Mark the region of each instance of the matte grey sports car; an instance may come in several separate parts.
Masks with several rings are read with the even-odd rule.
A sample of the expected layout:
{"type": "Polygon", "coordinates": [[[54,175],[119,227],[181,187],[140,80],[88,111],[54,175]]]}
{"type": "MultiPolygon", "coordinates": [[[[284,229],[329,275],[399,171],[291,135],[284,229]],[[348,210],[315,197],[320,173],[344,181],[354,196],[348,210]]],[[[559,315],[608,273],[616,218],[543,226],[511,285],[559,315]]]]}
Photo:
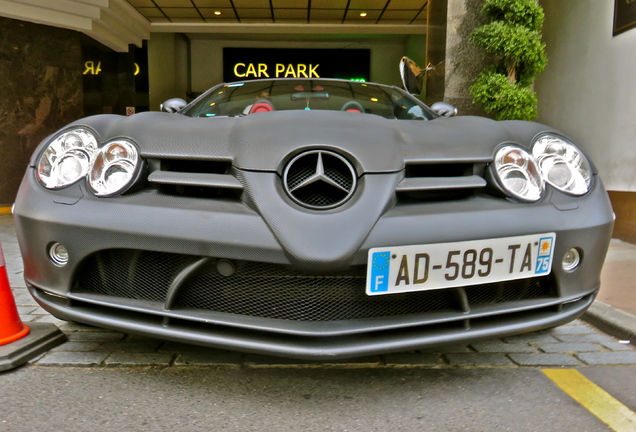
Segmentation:
{"type": "Polygon", "coordinates": [[[613,213],[605,191],[590,161],[566,136],[540,123],[455,116],[446,104],[431,110],[407,92],[393,86],[324,79],[272,79],[220,84],[187,105],[179,100],[166,101],[165,112],[147,112],[131,116],[101,115],[76,121],[45,140],[35,152],[18,194],[14,212],[28,287],[37,301],[55,317],[132,333],[201,345],[300,358],[329,359],[399,351],[515,334],[559,325],[579,317],[594,301],[613,225],[613,213]]]}

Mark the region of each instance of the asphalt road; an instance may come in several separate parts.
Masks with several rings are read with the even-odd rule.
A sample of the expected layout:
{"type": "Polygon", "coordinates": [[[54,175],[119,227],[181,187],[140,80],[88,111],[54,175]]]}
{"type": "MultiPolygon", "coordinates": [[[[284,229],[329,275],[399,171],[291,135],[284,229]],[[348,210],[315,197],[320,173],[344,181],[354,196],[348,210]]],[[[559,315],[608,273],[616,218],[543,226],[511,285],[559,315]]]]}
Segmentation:
{"type": "MultiPolygon", "coordinates": [[[[487,368],[438,370],[430,369],[303,369],[285,368],[253,369],[175,368],[50,368],[28,367],[0,374],[0,431],[195,431],[500,431],[607,431],[611,429],[563,392],[538,369],[513,369],[487,368]]],[[[578,369],[631,409],[636,410],[636,366],[580,368],[578,369]]]]}
{"type": "Polygon", "coordinates": [[[0,432],[137,431],[433,431],[601,431],[636,432],[636,352],[631,343],[611,337],[578,320],[555,329],[516,336],[430,350],[353,359],[334,364],[316,364],[188,346],[59,321],[38,306],[25,290],[20,264],[21,260],[9,219],[0,217],[0,233],[12,288],[21,317],[27,323],[52,323],[60,327],[70,340],[15,370],[0,373],[0,432]],[[594,408],[574,400],[576,395],[598,400],[599,395],[581,387],[567,393],[548,377],[546,370],[582,374],[616,400],[615,404],[603,407],[601,418],[627,419],[631,424],[610,428],[592,412],[594,408]]]}

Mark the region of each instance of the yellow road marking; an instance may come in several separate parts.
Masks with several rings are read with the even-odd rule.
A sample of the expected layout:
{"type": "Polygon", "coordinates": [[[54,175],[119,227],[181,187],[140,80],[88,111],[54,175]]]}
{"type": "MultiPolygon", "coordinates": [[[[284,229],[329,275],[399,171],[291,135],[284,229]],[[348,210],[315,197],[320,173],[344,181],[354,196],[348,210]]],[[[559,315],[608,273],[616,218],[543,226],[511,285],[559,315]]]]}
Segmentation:
{"type": "Polygon", "coordinates": [[[576,370],[572,369],[545,369],[541,371],[556,384],[563,391],[606,424],[613,430],[617,432],[632,432],[636,431],[636,414],[582,374],[576,370]]]}
{"type": "Polygon", "coordinates": [[[11,207],[0,207],[0,215],[5,214],[11,214],[11,207]]]}

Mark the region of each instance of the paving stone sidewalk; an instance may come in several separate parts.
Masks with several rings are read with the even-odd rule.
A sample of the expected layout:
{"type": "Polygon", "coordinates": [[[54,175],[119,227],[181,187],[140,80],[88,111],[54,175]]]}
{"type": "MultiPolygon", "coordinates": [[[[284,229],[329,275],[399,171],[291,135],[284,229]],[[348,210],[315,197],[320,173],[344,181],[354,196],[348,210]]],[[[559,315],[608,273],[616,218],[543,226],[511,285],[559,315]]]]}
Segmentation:
{"type": "Polygon", "coordinates": [[[23,279],[21,258],[10,219],[0,215],[0,239],[4,252],[9,278],[19,312],[24,322],[46,322],[55,324],[65,332],[69,340],[45,354],[31,361],[30,365],[46,367],[177,367],[272,368],[276,367],[313,368],[429,368],[502,367],[506,368],[617,365],[636,365],[636,350],[630,341],[620,341],[579,320],[558,328],[522,335],[462,345],[402,353],[380,355],[330,362],[304,361],[213,349],[151,339],[58,320],[37,305],[28,292],[23,279]]]}

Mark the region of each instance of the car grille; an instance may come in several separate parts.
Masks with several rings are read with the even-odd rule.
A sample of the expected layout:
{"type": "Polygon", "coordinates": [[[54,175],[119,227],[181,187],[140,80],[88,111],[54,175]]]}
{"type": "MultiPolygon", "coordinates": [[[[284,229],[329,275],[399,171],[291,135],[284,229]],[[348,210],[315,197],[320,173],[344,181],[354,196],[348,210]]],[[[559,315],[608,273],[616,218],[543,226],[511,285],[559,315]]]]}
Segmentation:
{"type": "Polygon", "coordinates": [[[117,298],[144,300],[163,304],[162,310],[199,310],[241,315],[297,321],[334,321],[408,315],[429,312],[467,312],[474,306],[543,298],[556,297],[554,277],[550,276],[466,287],[379,296],[366,296],[365,291],[366,266],[356,266],[345,272],[324,275],[301,273],[281,265],[253,262],[235,262],[235,274],[223,277],[217,270],[217,259],[211,258],[183,277],[201,257],[155,252],[128,250],[109,250],[96,253],[86,259],[77,274],[74,293],[94,293],[117,298]]]}
{"type": "Polygon", "coordinates": [[[481,162],[473,162],[437,163],[424,162],[414,163],[407,163],[405,169],[405,177],[398,185],[396,191],[400,203],[446,201],[465,199],[474,196],[476,191],[485,188],[486,184],[483,174],[485,164],[481,162]]]}
{"type": "MultiPolygon", "coordinates": [[[[403,180],[397,185],[396,192],[399,203],[406,204],[416,202],[434,202],[460,200],[472,197],[476,192],[485,189],[486,183],[483,174],[487,161],[477,160],[473,161],[450,162],[416,161],[406,163],[403,180]]],[[[148,182],[162,194],[194,198],[239,200],[244,187],[233,171],[231,161],[205,161],[189,159],[164,159],[151,159],[148,182]]],[[[299,199],[312,207],[327,207],[343,197],[324,193],[326,188],[315,186],[304,188],[299,199]]],[[[338,178],[337,182],[346,188],[350,186],[350,179],[338,178]]],[[[297,175],[298,179],[292,179],[292,184],[303,179],[302,169],[297,175]]]]}
{"type": "Polygon", "coordinates": [[[148,177],[148,182],[159,190],[162,194],[187,197],[214,199],[238,199],[243,189],[243,185],[231,173],[231,161],[196,160],[182,159],[154,159],[150,161],[151,171],[148,177]]]}

